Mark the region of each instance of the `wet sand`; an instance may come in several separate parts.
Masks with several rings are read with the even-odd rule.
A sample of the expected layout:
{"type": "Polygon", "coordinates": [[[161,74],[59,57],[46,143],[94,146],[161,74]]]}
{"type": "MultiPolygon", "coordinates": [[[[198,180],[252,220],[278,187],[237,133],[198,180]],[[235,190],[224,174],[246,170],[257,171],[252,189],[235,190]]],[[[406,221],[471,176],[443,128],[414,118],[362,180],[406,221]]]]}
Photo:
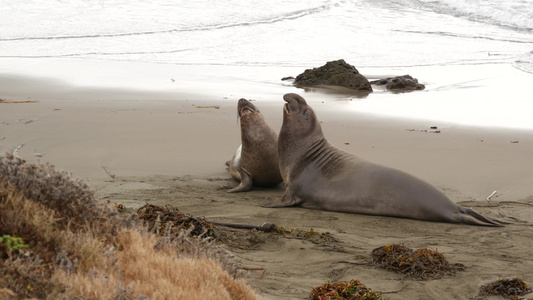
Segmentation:
{"type": "MultiPolygon", "coordinates": [[[[36,103],[0,103],[0,152],[13,152],[19,145],[18,155],[30,162],[49,162],[89,183],[101,197],[133,209],[148,203],[159,205],[169,204],[183,211],[215,221],[256,224],[271,222],[281,226],[328,232],[338,241],[316,244],[305,240],[268,236],[254,249],[227,248],[246,265],[264,267],[267,271],[259,278],[260,270],[246,273],[246,280],[266,299],[305,299],[312,288],[328,281],[359,279],[370,288],[383,292],[387,299],[469,299],[476,296],[481,285],[503,278],[518,277],[531,285],[533,264],[530,258],[533,238],[533,131],[464,126],[443,122],[388,118],[354,112],[328,101],[339,101],[325,92],[295,90],[309,101],[321,121],[325,136],[336,146],[363,158],[408,172],[435,185],[456,202],[490,216],[513,222],[502,228],[490,228],[290,208],[275,209],[261,208],[260,204],[281,197],[284,188],[259,189],[246,193],[228,194],[225,189],[237,185],[225,170],[225,161],[229,160],[240,143],[239,127],[236,116],[237,101],[240,97],[255,98],[246,94],[227,93],[217,96],[171,91],[159,92],[119,88],[80,87],[41,79],[1,75],[0,100],[36,100],[36,103]],[[372,249],[391,243],[402,243],[411,248],[431,247],[443,253],[451,263],[463,263],[467,270],[432,281],[412,280],[368,264],[372,249]],[[490,203],[485,199],[497,190],[490,203]],[[430,126],[437,126],[438,133],[431,131],[430,126]]],[[[255,103],[275,130],[281,127],[282,94],[258,96],[255,103]]]]}

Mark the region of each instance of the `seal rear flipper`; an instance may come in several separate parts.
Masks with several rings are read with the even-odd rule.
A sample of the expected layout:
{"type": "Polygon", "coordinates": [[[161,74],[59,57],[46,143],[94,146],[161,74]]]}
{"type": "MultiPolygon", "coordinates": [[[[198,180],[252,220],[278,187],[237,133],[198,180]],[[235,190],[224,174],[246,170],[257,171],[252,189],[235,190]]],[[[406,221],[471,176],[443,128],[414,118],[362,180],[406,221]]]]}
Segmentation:
{"type": "Polygon", "coordinates": [[[238,186],[227,191],[229,193],[239,192],[243,192],[251,190],[253,186],[253,181],[250,175],[249,175],[245,172],[241,172],[241,181],[239,185],[238,186]]]}
{"type": "Polygon", "coordinates": [[[301,199],[296,197],[293,193],[286,190],[280,202],[275,202],[265,203],[261,205],[262,207],[273,208],[297,206],[303,202],[301,199]]]}
{"type": "Polygon", "coordinates": [[[460,223],[474,225],[487,226],[498,227],[502,227],[506,224],[510,224],[512,223],[496,219],[491,218],[484,216],[472,209],[459,206],[460,215],[457,216],[457,221],[460,223]]]}

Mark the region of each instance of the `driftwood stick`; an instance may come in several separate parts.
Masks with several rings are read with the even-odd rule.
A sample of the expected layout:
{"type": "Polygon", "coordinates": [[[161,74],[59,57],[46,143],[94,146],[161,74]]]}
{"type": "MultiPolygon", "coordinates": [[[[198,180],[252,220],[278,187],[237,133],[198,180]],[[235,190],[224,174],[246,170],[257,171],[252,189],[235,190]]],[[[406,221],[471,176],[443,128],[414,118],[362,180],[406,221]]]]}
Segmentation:
{"type": "Polygon", "coordinates": [[[210,105],[206,106],[196,106],[196,108],[209,108],[220,109],[220,105],[210,105]]]}
{"type": "Polygon", "coordinates": [[[232,228],[243,229],[254,229],[266,232],[270,232],[274,230],[276,227],[276,225],[271,223],[266,222],[261,225],[255,225],[236,223],[227,223],[211,221],[206,221],[209,223],[215,225],[223,226],[232,228]]]}
{"type": "Polygon", "coordinates": [[[12,155],[16,158],[21,159],[23,159],[19,156],[18,151],[26,144],[24,143],[22,144],[17,147],[16,148],[13,152],[13,154],[12,155]]]}
{"type": "Polygon", "coordinates": [[[249,270],[262,270],[262,271],[259,278],[262,278],[266,270],[266,268],[262,267],[246,266],[241,265],[241,266],[237,267],[240,269],[249,270]]]}
{"type": "Polygon", "coordinates": [[[493,191],[491,195],[490,195],[486,198],[489,203],[491,203],[490,199],[497,193],[497,191],[493,191]]]}
{"type": "Polygon", "coordinates": [[[4,100],[0,99],[0,103],[34,103],[38,101],[30,100],[15,101],[9,100],[4,100]]]}
{"type": "Polygon", "coordinates": [[[112,178],[114,179],[116,177],[115,175],[110,173],[104,165],[101,166],[106,173],[107,174],[112,178]]]}

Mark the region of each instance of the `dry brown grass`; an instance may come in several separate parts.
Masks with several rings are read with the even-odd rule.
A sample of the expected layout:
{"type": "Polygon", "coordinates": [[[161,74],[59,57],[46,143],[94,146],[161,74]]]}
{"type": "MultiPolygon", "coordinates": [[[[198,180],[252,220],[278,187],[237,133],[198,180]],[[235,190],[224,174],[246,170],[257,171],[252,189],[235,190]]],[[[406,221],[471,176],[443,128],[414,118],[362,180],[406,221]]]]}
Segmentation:
{"type": "Polygon", "coordinates": [[[39,298],[48,299],[258,299],[256,295],[243,281],[235,279],[236,269],[235,261],[210,240],[200,237],[190,237],[185,230],[177,235],[159,237],[143,229],[133,214],[120,214],[96,198],[93,193],[83,182],[72,180],[68,173],[56,171],[52,165],[27,164],[11,155],[0,157],[0,236],[7,235],[22,238],[29,248],[16,250],[0,244],[0,287],[4,292],[0,295],[1,299],[39,298]]]}

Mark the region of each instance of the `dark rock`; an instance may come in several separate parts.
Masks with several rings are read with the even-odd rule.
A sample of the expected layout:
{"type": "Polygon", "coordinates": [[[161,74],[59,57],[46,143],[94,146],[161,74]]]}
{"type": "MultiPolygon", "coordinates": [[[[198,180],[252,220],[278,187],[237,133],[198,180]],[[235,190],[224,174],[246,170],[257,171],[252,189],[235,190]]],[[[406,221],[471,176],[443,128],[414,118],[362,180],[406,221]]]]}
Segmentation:
{"type": "Polygon", "coordinates": [[[372,91],[372,88],[367,78],[360,74],[355,67],[347,63],[342,59],[340,60],[327,62],[324,66],[318,68],[308,69],[306,70],[295,78],[294,84],[298,86],[306,86],[329,85],[340,86],[355,90],[372,91]]]}
{"type": "Polygon", "coordinates": [[[384,85],[388,83],[392,78],[387,78],[385,79],[380,79],[372,81],[370,81],[370,84],[380,85],[384,85]]]}
{"type": "Polygon", "coordinates": [[[391,78],[381,79],[375,80],[370,82],[370,84],[381,85],[385,85],[388,90],[399,92],[407,92],[417,90],[422,90],[426,87],[422,84],[418,83],[418,80],[409,75],[402,75],[404,76],[399,76],[391,78]]]}
{"type": "Polygon", "coordinates": [[[286,76],[288,77],[284,77],[280,80],[284,81],[288,80],[292,80],[296,79],[292,76],[286,76]]]}

